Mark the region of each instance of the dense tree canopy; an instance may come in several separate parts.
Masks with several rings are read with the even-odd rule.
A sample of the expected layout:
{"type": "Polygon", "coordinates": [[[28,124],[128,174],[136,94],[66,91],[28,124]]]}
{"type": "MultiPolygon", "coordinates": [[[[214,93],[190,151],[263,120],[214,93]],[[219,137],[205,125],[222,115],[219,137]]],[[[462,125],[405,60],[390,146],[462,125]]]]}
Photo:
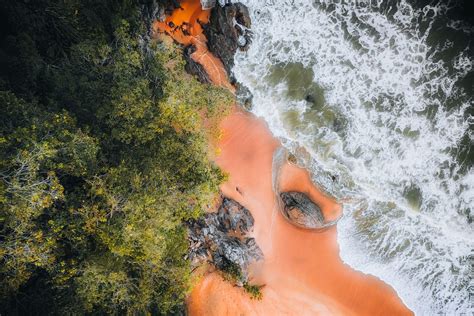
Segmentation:
{"type": "Polygon", "coordinates": [[[184,258],[188,247],[183,221],[199,216],[215,195],[224,175],[209,161],[206,130],[202,126],[204,118],[211,125],[228,109],[231,99],[228,93],[219,88],[201,84],[186,74],[180,50],[172,45],[150,41],[146,35],[147,28],[139,11],[146,5],[130,0],[60,0],[0,1],[0,250],[0,314],[146,314],[169,314],[180,310],[189,285],[190,271],[188,262],[184,258]]]}

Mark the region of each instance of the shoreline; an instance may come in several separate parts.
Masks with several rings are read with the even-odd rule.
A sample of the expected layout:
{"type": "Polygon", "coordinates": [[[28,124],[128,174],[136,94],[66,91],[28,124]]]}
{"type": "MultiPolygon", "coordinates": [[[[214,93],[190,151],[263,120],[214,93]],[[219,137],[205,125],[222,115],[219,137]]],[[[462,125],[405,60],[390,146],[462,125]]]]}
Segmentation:
{"type": "MultiPolygon", "coordinates": [[[[194,288],[188,300],[188,310],[190,315],[290,314],[355,315],[408,315],[412,314],[389,285],[374,277],[357,271],[342,262],[339,256],[339,247],[337,241],[337,225],[320,232],[299,228],[292,225],[280,214],[272,187],[272,162],[273,152],[281,145],[270,132],[265,122],[249,113],[236,109],[233,113],[224,119],[221,124],[224,136],[219,143],[222,152],[215,160],[218,166],[230,175],[229,180],[220,187],[223,194],[235,200],[250,210],[255,220],[253,235],[264,254],[264,259],[250,267],[250,280],[252,284],[265,285],[262,289],[263,297],[261,301],[253,300],[240,288],[234,287],[215,272],[206,275],[194,288]],[[242,194],[236,191],[237,186],[242,194]]],[[[284,190],[295,190],[307,193],[322,209],[325,216],[337,216],[340,206],[332,199],[326,196],[312,184],[308,174],[305,170],[287,163],[282,167],[280,187],[284,190]]]]}
{"type": "MultiPolygon", "coordinates": [[[[223,195],[235,200],[251,211],[255,223],[252,235],[263,252],[264,259],[250,266],[250,283],[264,286],[262,300],[252,300],[248,294],[226,281],[216,272],[207,273],[193,289],[188,299],[187,306],[190,315],[294,314],[349,315],[409,315],[413,314],[403,303],[391,286],[374,277],[355,270],[342,262],[337,241],[337,225],[322,231],[302,229],[291,224],[280,214],[272,183],[272,156],[281,143],[273,136],[264,121],[236,107],[230,115],[224,118],[220,125],[223,135],[217,146],[221,153],[213,159],[221,169],[229,174],[229,180],[220,186],[223,195]]],[[[164,22],[155,22],[155,30],[167,31],[174,40],[184,45],[196,45],[196,50],[191,57],[203,66],[213,83],[233,90],[221,61],[209,52],[200,22],[209,22],[209,11],[201,11],[198,1],[186,0],[181,2],[183,10],[176,9],[164,22]],[[190,36],[184,36],[170,32],[169,21],[179,23],[185,21],[190,25],[190,36]]],[[[341,205],[314,186],[307,171],[287,162],[282,168],[279,185],[282,191],[294,190],[306,193],[320,207],[328,220],[336,218],[342,210],[341,205]]]]}

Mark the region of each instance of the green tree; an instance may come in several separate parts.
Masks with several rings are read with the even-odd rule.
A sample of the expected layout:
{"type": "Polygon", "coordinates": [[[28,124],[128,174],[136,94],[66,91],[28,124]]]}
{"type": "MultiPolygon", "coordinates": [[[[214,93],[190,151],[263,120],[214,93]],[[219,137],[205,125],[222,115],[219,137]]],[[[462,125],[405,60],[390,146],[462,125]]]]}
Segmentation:
{"type": "Polygon", "coordinates": [[[179,48],[146,39],[147,28],[140,16],[140,5],[137,1],[89,0],[39,0],[31,3],[0,1],[2,30],[0,37],[0,199],[0,313],[11,314],[146,314],[169,314],[181,310],[190,284],[190,268],[185,256],[188,246],[184,221],[200,216],[214,199],[224,175],[209,159],[209,139],[219,120],[230,108],[233,96],[221,88],[201,84],[184,72],[184,62],[179,48]]]}

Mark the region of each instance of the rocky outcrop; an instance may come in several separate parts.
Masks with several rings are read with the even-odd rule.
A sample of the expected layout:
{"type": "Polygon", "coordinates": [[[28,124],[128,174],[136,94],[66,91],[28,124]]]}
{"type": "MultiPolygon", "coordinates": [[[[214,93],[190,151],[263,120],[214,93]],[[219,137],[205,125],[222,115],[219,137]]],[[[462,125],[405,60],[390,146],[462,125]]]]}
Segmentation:
{"type": "Polygon", "coordinates": [[[243,107],[245,109],[249,111],[252,109],[252,104],[253,96],[249,89],[245,86],[237,82],[236,85],[237,89],[236,90],[236,99],[237,103],[243,107]]]}
{"type": "Polygon", "coordinates": [[[289,221],[298,226],[309,228],[320,228],[325,226],[325,222],[323,214],[319,206],[312,201],[310,199],[306,194],[299,192],[281,192],[280,196],[283,202],[283,214],[289,221]]]}
{"type": "Polygon", "coordinates": [[[185,67],[186,72],[197,77],[198,80],[202,83],[211,83],[209,76],[202,65],[193,60],[191,56],[196,50],[196,48],[193,44],[183,49],[184,58],[186,62],[185,67]]]}
{"type": "Polygon", "coordinates": [[[263,255],[254,238],[250,238],[245,235],[253,228],[254,221],[252,216],[248,210],[235,201],[224,197],[217,212],[205,214],[204,218],[197,220],[188,223],[188,235],[190,248],[188,257],[194,265],[206,260],[213,264],[219,269],[224,270],[229,262],[239,267],[243,274],[244,280],[246,277],[246,270],[251,262],[262,259],[263,255]]]}
{"type": "Polygon", "coordinates": [[[236,86],[236,102],[248,111],[252,108],[252,95],[248,88],[237,82],[233,79],[232,69],[234,65],[234,56],[238,49],[243,50],[247,50],[251,42],[252,37],[252,33],[250,29],[251,23],[248,10],[246,6],[240,3],[235,3],[231,4],[226,1],[219,1],[220,5],[214,6],[211,13],[210,22],[204,26],[204,33],[208,41],[208,48],[213,54],[221,59],[228,74],[231,79],[231,83],[236,86]]]}
{"type": "Polygon", "coordinates": [[[216,0],[200,0],[201,4],[203,10],[207,10],[212,8],[215,7],[216,3],[216,0]]]}
{"type": "Polygon", "coordinates": [[[244,50],[248,49],[251,39],[252,34],[250,30],[251,24],[247,7],[239,3],[227,4],[223,6],[218,5],[213,8],[211,13],[210,22],[204,26],[204,33],[208,41],[208,45],[209,49],[213,54],[221,59],[228,74],[231,75],[231,70],[234,63],[234,55],[238,49],[244,50]]]}

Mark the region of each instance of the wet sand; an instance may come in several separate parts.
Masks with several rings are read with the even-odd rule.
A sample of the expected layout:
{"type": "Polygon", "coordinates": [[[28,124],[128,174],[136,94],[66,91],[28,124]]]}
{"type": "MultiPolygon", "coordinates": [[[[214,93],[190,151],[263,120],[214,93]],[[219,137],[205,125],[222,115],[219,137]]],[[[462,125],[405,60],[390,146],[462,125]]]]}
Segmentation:
{"type": "MultiPolygon", "coordinates": [[[[215,161],[221,168],[230,174],[230,178],[221,188],[224,194],[236,200],[250,210],[255,219],[254,236],[264,255],[264,260],[251,267],[251,283],[265,285],[262,289],[263,297],[261,301],[253,300],[241,289],[233,286],[225,281],[215,272],[208,274],[194,289],[188,301],[189,315],[383,315],[408,315],[412,313],[405,307],[391,287],[374,277],[363,274],[352,269],[341,261],[336,236],[338,227],[332,227],[322,232],[319,232],[297,228],[285,220],[278,210],[275,195],[272,189],[272,156],[279,143],[271,134],[264,122],[247,113],[237,110],[222,122],[223,136],[220,142],[221,154],[215,161]],[[236,186],[242,193],[237,192],[236,186]]],[[[341,210],[341,206],[332,199],[326,196],[312,184],[306,171],[288,163],[282,168],[280,187],[283,191],[292,190],[306,192],[314,201],[320,205],[326,218],[336,218],[341,210]]]]}
{"type": "MultiPolygon", "coordinates": [[[[277,200],[272,188],[272,154],[281,144],[272,135],[264,122],[250,114],[236,108],[221,124],[223,135],[219,142],[220,155],[214,158],[217,165],[229,174],[229,180],[221,186],[223,194],[234,199],[249,209],[255,220],[253,235],[265,258],[250,267],[251,284],[262,285],[263,300],[253,300],[243,290],[227,282],[216,272],[206,273],[192,291],[188,299],[188,311],[190,315],[411,315],[392,288],[375,277],[366,275],[352,269],[341,261],[337,241],[337,225],[322,232],[300,229],[286,221],[277,208],[277,200]]],[[[177,9],[165,22],[155,22],[156,32],[165,32],[178,42],[185,45],[195,44],[198,50],[191,56],[207,70],[213,83],[233,89],[228,82],[226,74],[221,61],[208,52],[201,26],[197,20],[206,23],[209,18],[209,11],[202,11],[197,0],[185,0],[180,3],[184,10],[177,9]],[[169,25],[170,20],[175,26],[187,21],[192,27],[188,37],[180,31],[172,31],[169,25]]],[[[288,163],[282,167],[279,186],[282,191],[294,190],[307,193],[321,208],[327,220],[336,219],[341,211],[341,206],[313,185],[306,171],[288,163]]]]}

